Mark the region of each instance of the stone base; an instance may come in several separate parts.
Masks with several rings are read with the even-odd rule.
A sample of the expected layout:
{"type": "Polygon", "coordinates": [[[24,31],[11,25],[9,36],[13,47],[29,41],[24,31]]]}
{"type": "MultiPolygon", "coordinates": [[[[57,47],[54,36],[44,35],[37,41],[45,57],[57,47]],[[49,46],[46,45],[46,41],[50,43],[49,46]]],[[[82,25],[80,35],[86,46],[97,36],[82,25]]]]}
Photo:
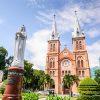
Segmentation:
{"type": "Polygon", "coordinates": [[[22,86],[23,74],[24,70],[20,68],[16,67],[10,67],[8,70],[8,75],[7,82],[3,96],[2,100],[22,100],[21,94],[22,86]]]}
{"type": "Polygon", "coordinates": [[[22,100],[22,97],[20,96],[14,96],[8,95],[10,96],[4,95],[3,96],[2,100],[22,100]]]}

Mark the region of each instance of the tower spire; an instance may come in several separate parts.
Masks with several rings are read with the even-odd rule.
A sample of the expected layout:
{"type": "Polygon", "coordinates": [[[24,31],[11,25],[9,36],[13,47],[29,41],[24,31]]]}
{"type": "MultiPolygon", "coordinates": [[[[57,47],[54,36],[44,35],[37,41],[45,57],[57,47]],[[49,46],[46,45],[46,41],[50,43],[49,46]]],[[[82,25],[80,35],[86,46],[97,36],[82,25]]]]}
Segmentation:
{"type": "Polygon", "coordinates": [[[57,26],[55,18],[57,16],[54,14],[53,24],[52,31],[52,39],[58,39],[57,26]]]}
{"type": "Polygon", "coordinates": [[[75,11],[75,21],[74,28],[73,37],[79,37],[83,35],[81,29],[77,15],[77,11],[75,11]]]}

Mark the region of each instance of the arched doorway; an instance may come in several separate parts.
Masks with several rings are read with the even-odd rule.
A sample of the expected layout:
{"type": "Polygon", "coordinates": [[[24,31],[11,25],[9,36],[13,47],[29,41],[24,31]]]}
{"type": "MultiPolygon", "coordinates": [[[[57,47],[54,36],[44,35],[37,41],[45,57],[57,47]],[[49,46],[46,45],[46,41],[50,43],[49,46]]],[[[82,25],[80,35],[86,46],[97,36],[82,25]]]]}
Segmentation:
{"type": "Polygon", "coordinates": [[[63,82],[63,88],[62,86],[63,92],[63,94],[69,94],[70,90],[66,85],[65,86],[63,82]]]}

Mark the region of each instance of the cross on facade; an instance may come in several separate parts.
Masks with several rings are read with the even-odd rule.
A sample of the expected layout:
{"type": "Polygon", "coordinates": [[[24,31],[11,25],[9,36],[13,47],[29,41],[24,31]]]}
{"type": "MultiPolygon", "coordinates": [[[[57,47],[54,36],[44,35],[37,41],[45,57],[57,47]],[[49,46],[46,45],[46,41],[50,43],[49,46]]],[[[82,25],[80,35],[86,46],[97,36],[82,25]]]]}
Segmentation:
{"type": "Polygon", "coordinates": [[[63,45],[67,48],[67,44],[63,45]]]}
{"type": "Polygon", "coordinates": [[[54,13],[54,20],[56,16],[54,13]]]}

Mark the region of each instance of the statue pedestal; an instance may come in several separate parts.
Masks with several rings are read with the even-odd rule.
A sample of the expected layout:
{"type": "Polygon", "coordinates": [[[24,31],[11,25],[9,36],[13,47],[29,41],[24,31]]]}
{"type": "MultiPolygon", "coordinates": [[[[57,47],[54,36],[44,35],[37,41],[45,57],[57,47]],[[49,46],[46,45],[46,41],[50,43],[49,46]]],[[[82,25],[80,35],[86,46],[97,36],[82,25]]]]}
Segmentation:
{"type": "Polygon", "coordinates": [[[3,96],[2,100],[22,100],[21,92],[22,88],[23,75],[24,71],[23,69],[16,67],[9,67],[8,71],[8,75],[7,82],[3,96]]]}

